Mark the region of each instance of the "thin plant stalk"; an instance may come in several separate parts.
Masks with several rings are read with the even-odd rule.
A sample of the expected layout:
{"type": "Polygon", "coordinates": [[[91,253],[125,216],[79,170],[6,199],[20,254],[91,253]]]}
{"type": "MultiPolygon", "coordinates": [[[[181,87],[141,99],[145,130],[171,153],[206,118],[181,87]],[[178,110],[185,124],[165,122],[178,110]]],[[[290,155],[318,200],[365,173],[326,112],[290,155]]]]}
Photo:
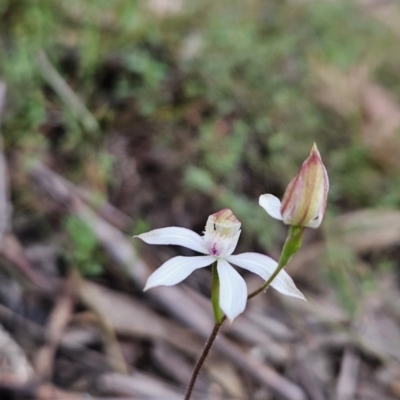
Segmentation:
{"type": "Polygon", "coordinates": [[[226,317],[224,316],[220,323],[215,323],[214,327],[197,362],[195,366],[188,386],[185,395],[184,400],[189,400],[190,398],[195,384],[200,371],[208,355],[211,348],[226,317]]]}

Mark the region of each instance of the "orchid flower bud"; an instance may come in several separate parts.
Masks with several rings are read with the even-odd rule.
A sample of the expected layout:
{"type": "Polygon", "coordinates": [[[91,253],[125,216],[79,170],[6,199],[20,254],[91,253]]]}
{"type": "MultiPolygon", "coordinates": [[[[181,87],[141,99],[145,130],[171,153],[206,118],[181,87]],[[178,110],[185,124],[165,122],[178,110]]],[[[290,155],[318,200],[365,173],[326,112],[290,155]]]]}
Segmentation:
{"type": "Polygon", "coordinates": [[[327,172],[322,160],[316,144],[314,143],[310,153],[297,174],[290,182],[286,189],[281,203],[279,199],[270,194],[260,195],[259,204],[274,218],[281,220],[286,224],[294,226],[315,228],[319,227],[323,219],[326,208],[329,183],[327,172]]]}

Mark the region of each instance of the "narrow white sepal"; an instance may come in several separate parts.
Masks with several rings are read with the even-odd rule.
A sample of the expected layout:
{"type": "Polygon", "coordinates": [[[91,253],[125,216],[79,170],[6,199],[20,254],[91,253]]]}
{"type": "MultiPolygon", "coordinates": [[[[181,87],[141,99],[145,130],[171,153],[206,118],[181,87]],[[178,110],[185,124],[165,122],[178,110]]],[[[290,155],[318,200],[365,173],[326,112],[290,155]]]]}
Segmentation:
{"type": "Polygon", "coordinates": [[[168,227],[164,228],[156,229],[136,236],[145,242],[149,244],[162,245],[177,245],[185,247],[204,254],[208,253],[203,245],[203,241],[202,237],[193,231],[185,228],[177,227],[168,227]]]}
{"type": "Polygon", "coordinates": [[[283,220],[280,209],[281,207],[281,201],[276,197],[270,194],[264,194],[259,197],[259,205],[272,217],[278,220],[283,220]]]}
{"type": "Polygon", "coordinates": [[[289,296],[298,298],[306,301],[305,297],[302,293],[296,286],[294,282],[290,276],[289,276],[283,269],[273,281],[272,280],[271,286],[282,294],[289,296]]]}
{"type": "Polygon", "coordinates": [[[244,253],[227,257],[226,260],[231,263],[247,270],[260,276],[264,281],[268,280],[275,270],[278,264],[275,260],[265,255],[257,253],[252,252],[244,253]]]}
{"type": "Polygon", "coordinates": [[[144,291],[157,286],[171,286],[181,282],[188,277],[191,273],[197,269],[208,266],[214,262],[216,258],[213,256],[196,256],[190,257],[178,256],[169,260],[160,266],[155,272],[151,274],[147,281],[144,291]]]}
{"type": "Polygon", "coordinates": [[[217,268],[220,284],[220,307],[224,313],[231,322],[240,314],[244,311],[247,300],[247,287],[244,280],[234,268],[224,259],[218,259],[217,268]]]}
{"type": "MultiPolygon", "coordinates": [[[[244,253],[227,257],[227,261],[231,262],[231,263],[247,270],[260,276],[263,280],[267,281],[274,272],[278,264],[275,260],[265,255],[257,253],[253,253],[244,253]]],[[[305,300],[304,296],[297,288],[291,277],[283,270],[281,270],[277,277],[272,281],[271,286],[278,291],[283,294],[305,300]]]]}

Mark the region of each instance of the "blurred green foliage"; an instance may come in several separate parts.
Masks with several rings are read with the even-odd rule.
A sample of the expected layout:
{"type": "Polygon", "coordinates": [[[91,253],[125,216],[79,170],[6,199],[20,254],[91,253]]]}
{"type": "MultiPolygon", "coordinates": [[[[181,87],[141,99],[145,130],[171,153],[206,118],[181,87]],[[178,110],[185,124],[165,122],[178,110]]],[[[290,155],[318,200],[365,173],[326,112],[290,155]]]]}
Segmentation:
{"type": "Polygon", "coordinates": [[[90,228],[78,218],[74,216],[67,216],[64,223],[65,229],[69,237],[70,244],[70,248],[67,254],[67,257],[72,265],[77,267],[80,273],[84,276],[96,276],[102,273],[103,271],[99,255],[99,247],[97,239],[90,228]]]}

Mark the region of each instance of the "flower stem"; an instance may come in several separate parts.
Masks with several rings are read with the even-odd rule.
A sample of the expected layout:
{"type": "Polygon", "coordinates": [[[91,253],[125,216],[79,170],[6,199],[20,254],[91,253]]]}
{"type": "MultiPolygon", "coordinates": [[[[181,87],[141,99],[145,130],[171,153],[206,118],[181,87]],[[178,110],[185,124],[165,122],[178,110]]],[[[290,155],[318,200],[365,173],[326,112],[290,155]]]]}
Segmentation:
{"type": "Polygon", "coordinates": [[[189,400],[191,396],[196,380],[203,365],[215,340],[220,329],[225,319],[223,318],[221,323],[216,322],[213,329],[197,362],[195,366],[188,386],[185,395],[184,400],[189,400]]]}

